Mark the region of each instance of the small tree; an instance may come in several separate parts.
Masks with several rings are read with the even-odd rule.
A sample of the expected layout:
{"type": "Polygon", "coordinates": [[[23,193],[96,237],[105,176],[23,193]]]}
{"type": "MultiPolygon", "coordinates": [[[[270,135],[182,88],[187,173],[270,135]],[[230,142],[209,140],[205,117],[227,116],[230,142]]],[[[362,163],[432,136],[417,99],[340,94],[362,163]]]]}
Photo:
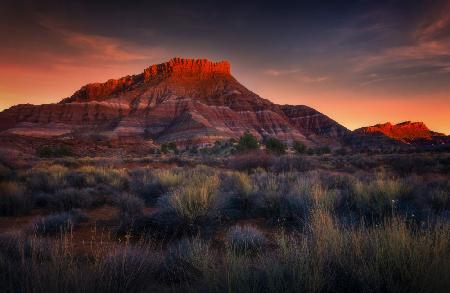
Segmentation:
{"type": "Polygon", "coordinates": [[[300,154],[303,154],[307,152],[307,148],[306,145],[299,141],[295,141],[293,147],[296,152],[300,154]]]}
{"type": "Polygon", "coordinates": [[[244,135],[240,137],[239,142],[237,148],[242,151],[249,150],[254,150],[259,149],[259,143],[255,136],[249,133],[245,133],[244,135]]]}
{"type": "Polygon", "coordinates": [[[280,154],[284,154],[286,150],[286,147],[284,143],[279,140],[275,138],[271,138],[267,140],[265,146],[266,144],[266,149],[274,153],[280,154]]]}
{"type": "Polygon", "coordinates": [[[167,143],[163,143],[161,146],[161,152],[165,154],[169,152],[170,151],[172,151],[176,153],[178,152],[177,146],[175,142],[171,142],[167,143]]]}
{"type": "Polygon", "coordinates": [[[46,146],[42,146],[37,149],[37,154],[39,157],[46,158],[56,158],[61,157],[72,156],[73,152],[71,147],[66,145],[44,145],[46,146]]]}
{"type": "Polygon", "coordinates": [[[169,150],[171,150],[175,152],[175,153],[179,153],[178,152],[177,146],[175,142],[169,142],[168,145],[169,150]]]}
{"type": "Polygon", "coordinates": [[[250,150],[259,149],[260,146],[258,141],[256,137],[250,133],[246,132],[248,133],[246,133],[240,137],[238,142],[237,149],[242,150],[250,150]]]}
{"type": "Polygon", "coordinates": [[[318,155],[328,154],[331,153],[331,150],[329,146],[323,146],[319,147],[315,149],[314,148],[314,153],[318,155]]]}

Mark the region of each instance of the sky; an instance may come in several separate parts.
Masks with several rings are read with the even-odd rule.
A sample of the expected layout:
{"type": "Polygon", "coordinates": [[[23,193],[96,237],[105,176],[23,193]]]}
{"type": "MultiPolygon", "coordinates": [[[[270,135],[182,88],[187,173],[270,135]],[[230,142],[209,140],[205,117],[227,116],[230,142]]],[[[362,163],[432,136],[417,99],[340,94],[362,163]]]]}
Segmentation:
{"type": "Polygon", "coordinates": [[[422,121],[435,131],[450,133],[450,0],[366,1],[116,1],[46,1],[2,0],[0,7],[0,110],[21,103],[39,104],[56,102],[70,95],[85,84],[138,73],[150,65],[164,62],[173,57],[206,58],[215,61],[230,60],[232,74],[244,85],[261,96],[279,104],[301,104],[310,106],[327,115],[350,129],[386,122],[422,121]]]}

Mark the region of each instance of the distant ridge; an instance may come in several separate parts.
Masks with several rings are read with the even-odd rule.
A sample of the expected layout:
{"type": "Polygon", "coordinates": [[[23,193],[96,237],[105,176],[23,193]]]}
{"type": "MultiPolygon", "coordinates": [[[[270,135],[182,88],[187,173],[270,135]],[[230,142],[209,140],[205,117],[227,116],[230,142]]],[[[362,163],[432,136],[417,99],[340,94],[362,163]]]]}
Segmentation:
{"type": "Polygon", "coordinates": [[[430,140],[434,137],[441,136],[445,136],[444,134],[432,131],[422,122],[416,122],[406,121],[394,125],[389,122],[382,124],[377,124],[372,126],[364,127],[358,129],[354,131],[355,133],[368,134],[376,133],[380,133],[390,138],[403,142],[408,143],[412,142],[416,140],[430,140]]]}

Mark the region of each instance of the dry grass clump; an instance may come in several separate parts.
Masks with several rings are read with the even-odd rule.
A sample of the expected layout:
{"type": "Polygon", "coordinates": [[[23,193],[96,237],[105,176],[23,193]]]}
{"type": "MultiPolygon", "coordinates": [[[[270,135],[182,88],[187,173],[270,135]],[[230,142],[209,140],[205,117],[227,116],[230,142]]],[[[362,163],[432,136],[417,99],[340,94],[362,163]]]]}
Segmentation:
{"type": "Polygon", "coordinates": [[[104,184],[112,187],[117,190],[126,190],[129,186],[129,182],[128,173],[126,169],[121,168],[121,169],[102,167],[86,166],[82,166],[74,171],[85,176],[85,181],[88,186],[92,186],[98,184],[104,184]]]}
{"type": "Polygon", "coordinates": [[[158,171],[154,173],[155,178],[164,190],[167,191],[180,185],[183,181],[184,177],[182,172],[177,172],[173,170],[167,170],[163,169],[165,170],[158,170],[158,171]]]}
{"type": "Polygon", "coordinates": [[[216,202],[217,189],[219,185],[219,177],[216,175],[206,175],[199,173],[190,176],[189,181],[177,189],[175,189],[169,197],[168,202],[170,207],[176,214],[179,217],[190,223],[196,222],[196,221],[206,217],[214,212],[214,206],[216,202]]]}

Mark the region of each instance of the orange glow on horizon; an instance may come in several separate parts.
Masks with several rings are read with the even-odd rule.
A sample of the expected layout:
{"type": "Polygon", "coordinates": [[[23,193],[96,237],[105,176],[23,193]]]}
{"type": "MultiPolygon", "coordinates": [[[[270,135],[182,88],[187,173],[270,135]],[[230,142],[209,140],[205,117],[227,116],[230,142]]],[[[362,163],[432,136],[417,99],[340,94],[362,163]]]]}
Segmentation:
{"type": "MultiPolygon", "coordinates": [[[[306,89],[300,86],[302,85],[286,87],[268,79],[250,80],[244,86],[275,103],[282,104],[301,104],[309,106],[325,114],[351,130],[361,127],[387,122],[396,123],[404,121],[423,121],[431,130],[448,134],[450,133],[450,95],[445,93],[435,93],[428,96],[421,95],[411,96],[389,96],[378,94],[360,93],[343,90],[323,90],[320,84],[312,84],[306,89]]],[[[17,104],[26,103],[36,104],[53,103],[71,95],[83,85],[92,82],[103,82],[109,79],[139,73],[148,65],[134,64],[136,65],[118,65],[107,67],[76,67],[72,66],[53,68],[29,67],[25,69],[20,66],[11,65],[0,70],[0,111],[17,104]]],[[[234,74],[239,81],[249,76],[252,72],[234,74]]]]}

